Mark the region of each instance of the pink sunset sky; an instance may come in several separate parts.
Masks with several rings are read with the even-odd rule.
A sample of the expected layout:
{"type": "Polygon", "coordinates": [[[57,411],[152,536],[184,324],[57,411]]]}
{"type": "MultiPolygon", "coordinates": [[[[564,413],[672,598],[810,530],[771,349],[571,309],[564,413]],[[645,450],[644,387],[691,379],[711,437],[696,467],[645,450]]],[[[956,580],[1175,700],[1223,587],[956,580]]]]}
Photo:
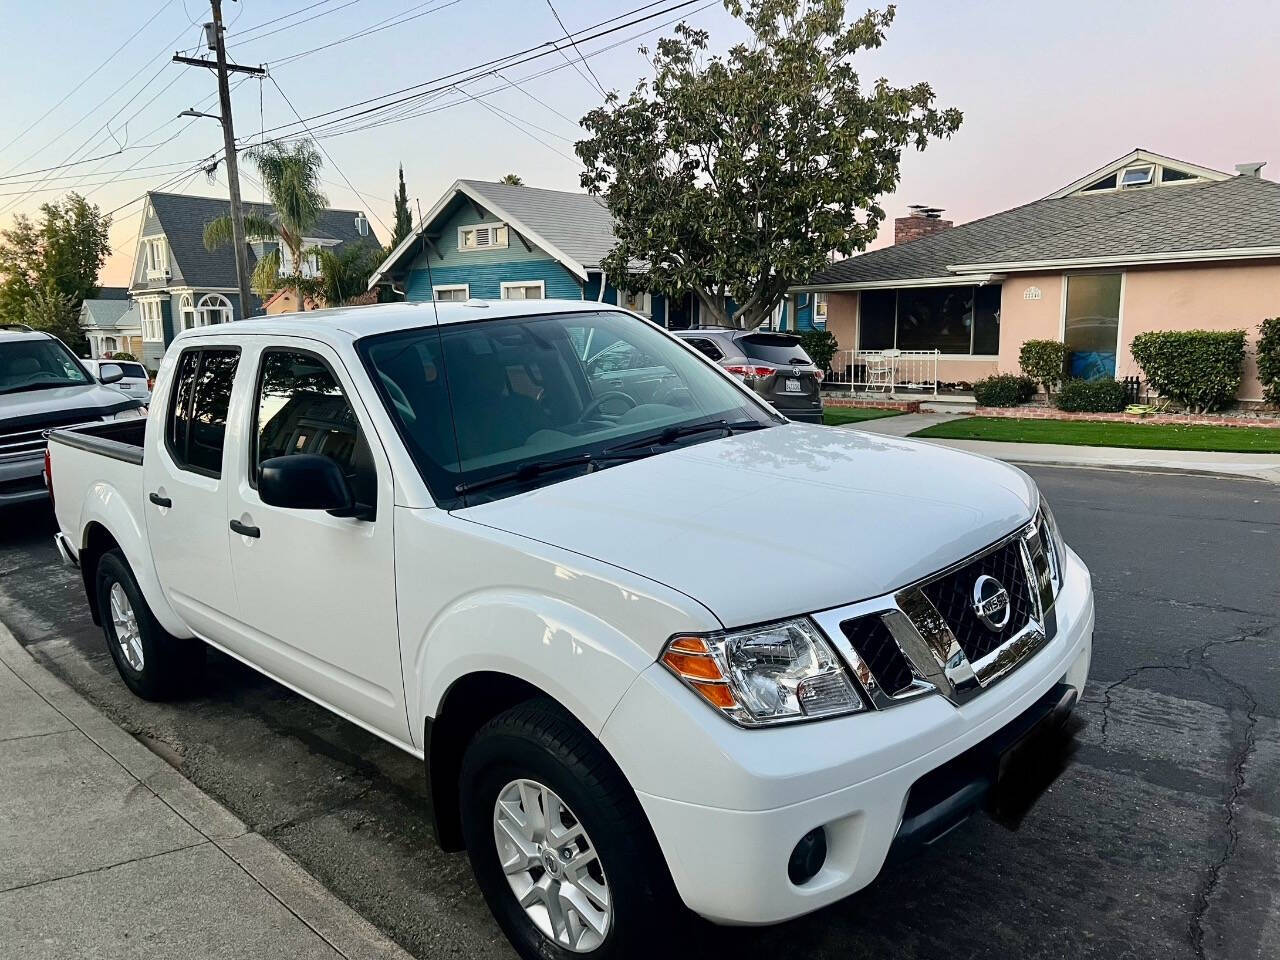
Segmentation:
{"type": "MultiPolygon", "coordinates": [[[[904,157],[901,187],[882,201],[891,220],[914,202],[942,207],[958,223],[1038,198],[1137,147],[1225,171],[1244,161],[1272,161],[1263,176],[1280,176],[1280,94],[1274,46],[1280,31],[1280,4],[1258,0],[1207,6],[1202,2],[914,2],[902,2],[886,45],[857,62],[865,84],[882,75],[897,84],[929,80],[941,105],[960,107],[966,118],[956,137],[904,157]]],[[[141,170],[144,165],[189,163],[221,147],[215,122],[176,120],[179,111],[195,105],[211,111],[212,78],[206,71],[166,63],[175,48],[194,48],[206,9],[200,0],[150,0],[140,7],[71,0],[58,4],[21,4],[6,12],[6,48],[0,78],[9,94],[0,125],[0,225],[76,188],[105,210],[117,207],[103,284],[126,284],[139,224],[140,196],[170,178],[173,169],[141,170]],[[112,151],[119,144],[130,149],[118,156],[61,171],[56,182],[23,173],[112,151]],[[123,49],[59,106],[58,101],[121,44],[123,49]]],[[[326,1],[302,17],[287,18],[304,0],[226,0],[230,51],[241,63],[268,63],[285,94],[306,117],[556,38],[559,28],[545,3],[532,0],[326,1]],[[413,18],[288,62],[286,58],[373,28],[398,14],[413,18]]],[[[486,100],[522,121],[518,127],[473,100],[397,124],[324,140],[331,159],[324,172],[332,206],[367,208],[380,240],[388,238],[397,163],[403,163],[410,195],[428,208],[457,177],[492,179],[516,171],[531,185],[576,191],[579,171],[571,145],[580,132],[572,122],[601,99],[587,78],[563,66],[525,85],[542,104],[512,88],[486,100]]],[[[241,135],[294,118],[273,84],[248,81],[235,92],[234,109],[241,135]]],[[[605,87],[628,91],[650,68],[637,49],[652,33],[589,60],[605,87]]],[[[571,30],[626,13],[641,0],[557,0],[556,9],[571,30]]],[[[688,20],[709,30],[718,50],[744,37],[743,27],[715,3],[689,7],[688,20]]],[[[177,185],[186,192],[226,196],[226,185],[195,176],[177,185]]],[[[246,181],[245,196],[257,200],[259,189],[246,181]]],[[[891,242],[891,222],[875,244],[891,242]]]]}

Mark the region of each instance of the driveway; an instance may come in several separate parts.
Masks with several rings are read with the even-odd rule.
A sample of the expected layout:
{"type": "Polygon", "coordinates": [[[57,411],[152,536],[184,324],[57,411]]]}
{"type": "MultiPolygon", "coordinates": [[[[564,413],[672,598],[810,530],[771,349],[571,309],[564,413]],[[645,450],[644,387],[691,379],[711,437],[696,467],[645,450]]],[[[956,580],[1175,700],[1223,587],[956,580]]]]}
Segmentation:
{"type": "MultiPolygon", "coordinates": [[[[779,928],[709,932],[705,951],[742,958],[1201,958],[1275,958],[1280,942],[1280,496],[1273,485],[1234,480],[1051,468],[1031,470],[1050,499],[1067,538],[1092,568],[1098,606],[1093,675],[1078,714],[1084,722],[1074,763],[1013,833],[978,817],[846,902],[779,928]]],[[[159,706],[133,699],[119,681],[99,631],[88,622],[79,577],[56,564],[48,512],[33,510],[0,519],[0,618],[51,668],[408,949],[420,957],[510,957],[510,952],[474,888],[464,856],[440,854],[432,845],[420,763],[224,657],[210,655],[209,676],[198,698],[159,706]]]]}

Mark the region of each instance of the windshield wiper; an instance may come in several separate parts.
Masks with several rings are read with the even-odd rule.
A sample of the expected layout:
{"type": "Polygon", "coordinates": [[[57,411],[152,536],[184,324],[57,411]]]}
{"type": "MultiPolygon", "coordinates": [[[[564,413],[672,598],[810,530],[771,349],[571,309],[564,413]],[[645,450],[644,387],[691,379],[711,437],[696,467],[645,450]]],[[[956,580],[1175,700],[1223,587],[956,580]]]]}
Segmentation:
{"type": "Polygon", "coordinates": [[[733,422],[723,419],[713,421],[671,426],[655,433],[608,448],[603,452],[607,455],[639,448],[671,444],[681,439],[707,432],[716,431],[731,435],[738,432],[765,428],[771,425],[754,420],[745,420],[733,422]]]}
{"type": "Polygon", "coordinates": [[[85,385],[72,381],[44,381],[0,389],[0,395],[39,389],[78,385],[85,385]]]}
{"type": "Polygon", "coordinates": [[[573,467],[595,468],[611,462],[639,459],[647,455],[644,451],[606,451],[596,454],[587,453],[555,458],[527,461],[512,469],[492,476],[455,485],[455,492],[463,495],[507,483],[530,480],[546,473],[573,467]]]}

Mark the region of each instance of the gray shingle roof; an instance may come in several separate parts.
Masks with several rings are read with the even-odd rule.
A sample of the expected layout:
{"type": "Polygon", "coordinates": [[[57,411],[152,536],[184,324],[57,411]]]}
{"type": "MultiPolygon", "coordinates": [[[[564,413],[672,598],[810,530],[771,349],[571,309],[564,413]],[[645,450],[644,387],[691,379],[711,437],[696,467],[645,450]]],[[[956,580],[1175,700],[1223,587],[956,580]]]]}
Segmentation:
{"type": "MultiPolygon", "coordinates": [[[[230,244],[210,252],[203,245],[203,232],[206,224],[230,212],[229,200],[180,194],[153,192],[147,195],[156,216],[164,230],[172,258],[176,262],[184,284],[197,287],[235,287],[237,283],[233,252],[230,244]]],[[[356,231],[355,220],[358,210],[327,209],[323,212],[317,225],[308,235],[318,239],[336,239],[343,243],[362,242],[376,245],[378,241],[371,228],[365,238],[356,231]]],[[[273,209],[269,204],[245,203],[245,213],[271,217],[273,209]]],[[[249,255],[249,269],[253,269],[256,259],[251,249],[249,255]]]]}
{"type": "Polygon", "coordinates": [[[477,194],[483,197],[585,267],[596,267],[615,242],[612,218],[601,199],[587,194],[473,180],[460,181],[477,194]]]}
{"type": "Polygon", "coordinates": [[[128,300],[128,287],[105,287],[99,287],[97,294],[93,299],[98,300],[128,300]]]}
{"type": "Polygon", "coordinates": [[[1280,246],[1280,184],[1254,177],[1233,177],[1228,180],[1161,187],[1155,189],[1044,199],[951,228],[919,240],[876,250],[841,261],[815,274],[809,283],[852,283],[945,277],[949,265],[1071,260],[1099,257],[1133,256],[1252,247],[1280,246]]]}
{"type": "MultiPolygon", "coordinates": [[[[140,325],[140,316],[137,312],[135,304],[128,300],[94,298],[83,300],[81,311],[81,326],[91,326],[97,328],[131,327],[140,325]]],[[[121,288],[106,288],[113,290],[121,288]]]]}

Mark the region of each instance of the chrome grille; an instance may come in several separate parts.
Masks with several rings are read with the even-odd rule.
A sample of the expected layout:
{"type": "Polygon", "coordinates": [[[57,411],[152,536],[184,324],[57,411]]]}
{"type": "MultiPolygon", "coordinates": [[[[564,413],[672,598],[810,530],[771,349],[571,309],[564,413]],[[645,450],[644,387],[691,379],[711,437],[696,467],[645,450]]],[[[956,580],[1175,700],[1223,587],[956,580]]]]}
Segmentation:
{"type": "Polygon", "coordinates": [[[5,429],[5,424],[0,420],[0,462],[23,459],[42,453],[46,445],[45,432],[51,429],[98,421],[100,417],[81,411],[74,411],[67,415],[52,415],[24,418],[19,429],[5,429]]]}
{"type": "Polygon", "coordinates": [[[972,663],[977,663],[1025,628],[1032,619],[1035,611],[1022,554],[1024,543],[1019,539],[978,558],[947,575],[924,586],[923,591],[950,627],[965,654],[972,663]],[[979,619],[973,608],[973,590],[975,581],[982,575],[992,576],[1003,585],[1009,596],[1011,608],[1008,624],[1000,631],[991,631],[979,619]]]}
{"type": "Polygon", "coordinates": [[[890,697],[897,696],[910,689],[915,679],[913,670],[881,616],[871,615],[841,622],[841,629],[880,687],[890,697]]]}

